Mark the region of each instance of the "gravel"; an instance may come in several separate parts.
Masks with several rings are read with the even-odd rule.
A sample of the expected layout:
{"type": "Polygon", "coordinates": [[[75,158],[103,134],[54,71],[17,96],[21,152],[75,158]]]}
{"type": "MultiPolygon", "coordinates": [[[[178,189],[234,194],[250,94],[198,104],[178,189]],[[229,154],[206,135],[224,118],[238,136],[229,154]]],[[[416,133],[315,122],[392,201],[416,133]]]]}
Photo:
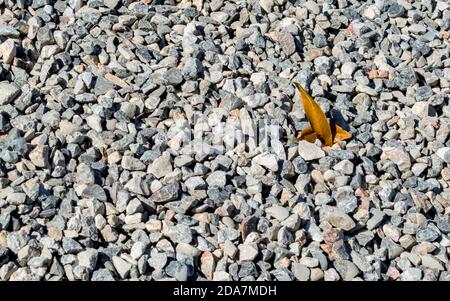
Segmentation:
{"type": "Polygon", "coordinates": [[[20,1],[0,1],[0,10],[4,11],[0,25],[0,280],[95,281],[141,280],[221,280],[375,281],[448,280],[450,241],[450,104],[450,5],[445,1],[325,1],[242,0],[232,1],[49,1],[20,1]],[[291,139],[309,125],[292,82],[300,82],[332,121],[352,133],[352,138],[329,146],[291,139]]]}

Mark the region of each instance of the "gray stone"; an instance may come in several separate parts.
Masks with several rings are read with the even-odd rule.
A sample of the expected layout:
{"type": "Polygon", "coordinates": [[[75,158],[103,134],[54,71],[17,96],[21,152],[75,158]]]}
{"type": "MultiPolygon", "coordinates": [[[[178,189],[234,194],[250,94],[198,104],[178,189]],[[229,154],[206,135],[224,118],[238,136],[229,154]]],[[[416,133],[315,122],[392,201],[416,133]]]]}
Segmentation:
{"type": "Polygon", "coordinates": [[[277,158],[275,154],[260,154],[253,158],[253,162],[262,166],[270,170],[275,172],[278,171],[279,167],[278,166],[278,162],[277,158]]]}
{"type": "Polygon", "coordinates": [[[101,201],[105,201],[108,199],[104,190],[100,185],[96,184],[90,184],[92,185],[88,185],[82,192],[82,196],[85,198],[92,198],[97,199],[101,201]]]}
{"type": "Polygon", "coordinates": [[[161,188],[157,191],[153,193],[149,199],[151,201],[156,203],[160,203],[169,202],[178,198],[179,194],[179,184],[174,182],[167,185],[161,188]]]}
{"type": "Polygon", "coordinates": [[[202,177],[198,176],[194,176],[196,177],[192,177],[186,180],[185,184],[188,190],[198,190],[205,189],[207,185],[206,184],[202,177]]]}
{"type": "Polygon", "coordinates": [[[0,93],[0,106],[5,105],[13,101],[20,93],[20,89],[16,84],[12,83],[4,82],[0,82],[0,91],[2,91],[2,93],[0,93]]]}
{"type": "Polygon", "coordinates": [[[20,32],[17,29],[10,25],[6,24],[0,24],[0,36],[2,36],[12,38],[17,38],[20,36],[20,32]]]}
{"type": "Polygon", "coordinates": [[[115,280],[111,272],[107,269],[101,269],[94,271],[91,278],[92,281],[115,281],[115,280]]]}
{"type": "Polygon", "coordinates": [[[188,274],[188,270],[186,265],[177,261],[171,261],[167,266],[165,269],[166,272],[169,276],[174,278],[179,281],[186,281],[187,279],[188,274]]]}
{"type": "Polygon", "coordinates": [[[94,93],[97,96],[106,94],[109,91],[113,89],[114,89],[115,85],[110,81],[106,79],[103,77],[99,77],[95,80],[94,93]]]}
{"type": "Polygon", "coordinates": [[[131,156],[123,156],[122,158],[121,165],[125,170],[130,170],[132,171],[145,170],[147,166],[138,159],[131,156]]]}
{"type": "Polygon", "coordinates": [[[183,224],[178,224],[169,228],[168,233],[168,235],[171,240],[176,243],[185,243],[189,244],[192,240],[193,238],[191,229],[187,226],[183,224]]]}
{"type": "Polygon", "coordinates": [[[346,260],[337,260],[334,262],[334,266],[337,271],[344,281],[350,281],[354,279],[360,272],[358,268],[353,262],[346,260]]]}
{"type": "Polygon", "coordinates": [[[177,85],[182,83],[183,81],[183,76],[182,71],[176,68],[171,68],[165,73],[164,77],[167,81],[169,85],[177,85]]]}
{"type": "Polygon", "coordinates": [[[217,239],[219,243],[221,243],[227,241],[227,240],[232,241],[237,240],[240,236],[240,234],[238,230],[227,228],[222,228],[224,229],[220,229],[217,233],[217,239]]]}
{"type": "Polygon", "coordinates": [[[332,225],[337,228],[344,229],[342,230],[348,231],[352,230],[356,225],[352,218],[344,212],[338,208],[330,207],[332,211],[328,213],[325,219],[332,225]]]}
{"type": "Polygon", "coordinates": [[[432,228],[428,227],[424,227],[420,229],[419,229],[416,234],[416,238],[418,242],[423,242],[425,241],[430,242],[434,241],[440,237],[440,233],[439,233],[435,230],[432,228]]]}
{"type": "Polygon", "coordinates": [[[385,215],[382,211],[378,209],[374,209],[373,211],[372,209],[372,217],[368,220],[366,225],[367,227],[367,229],[371,230],[380,225],[383,220],[385,215]]]}
{"type": "Polygon", "coordinates": [[[226,173],[223,171],[218,170],[213,172],[206,178],[206,182],[207,182],[209,186],[213,186],[224,187],[226,184],[226,173]]]}
{"type": "Polygon", "coordinates": [[[399,4],[395,3],[394,3],[389,7],[388,12],[388,16],[392,18],[394,18],[401,17],[405,12],[405,10],[403,6],[399,4]]]}
{"type": "Polygon", "coordinates": [[[163,153],[163,155],[154,160],[152,164],[148,166],[147,172],[154,175],[155,177],[160,178],[164,177],[165,176],[173,171],[172,164],[170,161],[170,155],[167,153],[163,153]]]}
{"type": "Polygon", "coordinates": [[[6,200],[9,204],[18,206],[19,205],[24,204],[26,200],[26,194],[24,193],[12,193],[7,196],[6,200]]]}
{"type": "Polygon", "coordinates": [[[442,147],[444,148],[439,148],[436,152],[437,156],[447,163],[450,163],[450,147],[442,147]]]}
{"type": "Polygon", "coordinates": [[[23,247],[27,244],[29,238],[28,237],[24,232],[11,232],[7,234],[6,239],[7,247],[11,250],[16,253],[23,247]]]}
{"type": "Polygon", "coordinates": [[[441,232],[446,233],[450,233],[450,218],[446,217],[448,218],[439,218],[437,221],[437,226],[441,232]]]}
{"type": "Polygon", "coordinates": [[[153,268],[156,270],[160,270],[164,268],[166,266],[168,259],[166,254],[164,253],[159,253],[152,255],[148,260],[148,264],[153,268]]]}
{"type": "Polygon", "coordinates": [[[136,260],[140,258],[145,252],[147,248],[147,244],[143,242],[138,241],[133,244],[133,245],[130,252],[131,257],[136,260]]]}

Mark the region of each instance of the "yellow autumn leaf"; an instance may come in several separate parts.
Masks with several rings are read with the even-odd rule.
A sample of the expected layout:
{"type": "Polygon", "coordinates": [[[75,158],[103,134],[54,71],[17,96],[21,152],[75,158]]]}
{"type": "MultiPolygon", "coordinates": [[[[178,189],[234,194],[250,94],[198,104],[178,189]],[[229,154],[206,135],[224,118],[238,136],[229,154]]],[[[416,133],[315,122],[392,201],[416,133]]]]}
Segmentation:
{"type": "Polygon", "coordinates": [[[331,126],[333,138],[333,141],[334,143],[348,139],[352,137],[352,134],[346,131],[336,124],[332,124],[331,126]]]}
{"type": "Polygon", "coordinates": [[[318,137],[317,136],[316,132],[310,127],[307,127],[301,131],[300,136],[303,139],[301,140],[305,140],[311,143],[314,143],[318,137]]]}
{"type": "Polygon", "coordinates": [[[325,114],[320,107],[299,83],[294,83],[299,92],[305,115],[312,126],[301,131],[297,140],[305,140],[309,142],[314,143],[317,138],[326,146],[330,146],[336,142],[342,141],[351,137],[351,133],[346,131],[336,124],[330,124],[325,114]]]}

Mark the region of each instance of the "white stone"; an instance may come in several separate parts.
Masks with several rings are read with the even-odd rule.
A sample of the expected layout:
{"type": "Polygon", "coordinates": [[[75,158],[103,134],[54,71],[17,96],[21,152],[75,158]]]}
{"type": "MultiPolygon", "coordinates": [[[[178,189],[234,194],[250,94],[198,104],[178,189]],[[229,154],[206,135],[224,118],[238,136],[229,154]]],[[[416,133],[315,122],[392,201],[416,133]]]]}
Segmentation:
{"type": "Polygon", "coordinates": [[[259,3],[261,7],[266,13],[270,13],[272,9],[272,8],[274,5],[274,1],[272,0],[260,0],[259,3]]]}
{"type": "Polygon", "coordinates": [[[256,258],[258,254],[258,250],[252,245],[247,245],[243,244],[238,246],[239,252],[239,260],[241,261],[245,261],[247,260],[252,261],[256,258]]]}
{"type": "Polygon", "coordinates": [[[378,7],[374,5],[372,5],[368,7],[363,11],[363,16],[367,18],[372,20],[380,16],[380,11],[378,7]]]}
{"type": "Polygon", "coordinates": [[[351,78],[353,74],[357,68],[357,64],[353,62],[346,62],[342,65],[341,70],[341,75],[347,78],[351,78]]]}
{"type": "Polygon", "coordinates": [[[227,272],[223,271],[218,271],[213,273],[213,281],[232,281],[232,279],[230,275],[227,272]]]}
{"type": "Polygon", "coordinates": [[[433,106],[430,106],[429,103],[428,103],[424,101],[420,101],[415,103],[411,109],[412,112],[418,116],[422,118],[424,118],[429,116],[433,116],[437,113],[436,112],[433,106]]]}
{"type": "Polygon", "coordinates": [[[286,219],[289,215],[289,211],[287,208],[279,206],[280,205],[275,205],[273,206],[268,208],[267,207],[265,211],[269,214],[275,218],[279,221],[282,221],[286,219]]]}
{"type": "Polygon", "coordinates": [[[92,270],[96,268],[95,267],[97,262],[98,255],[98,251],[94,249],[88,249],[86,250],[81,252],[77,254],[78,261],[80,266],[86,267],[92,269],[92,270]]]}
{"type": "Polygon", "coordinates": [[[138,241],[134,243],[131,249],[130,254],[131,257],[136,260],[140,258],[144,253],[148,245],[142,242],[138,241]]]}
{"type": "Polygon", "coordinates": [[[438,149],[436,152],[437,156],[443,160],[447,163],[450,163],[450,147],[445,147],[438,149]]]}
{"type": "Polygon", "coordinates": [[[298,142],[298,152],[299,154],[304,160],[309,161],[315,160],[324,157],[325,155],[324,151],[318,146],[315,144],[303,140],[298,142]]]}
{"type": "Polygon", "coordinates": [[[257,164],[267,168],[270,170],[275,172],[278,171],[279,167],[278,166],[278,162],[277,158],[275,154],[260,154],[253,158],[253,162],[254,162],[257,164]]]}
{"type": "Polygon", "coordinates": [[[173,170],[172,165],[170,161],[170,154],[166,152],[165,153],[153,161],[153,163],[148,166],[147,172],[152,174],[159,179],[172,172],[173,170]]]}
{"type": "Polygon", "coordinates": [[[122,279],[126,278],[129,275],[132,265],[120,257],[116,256],[115,255],[112,259],[113,264],[116,270],[122,279]]]}
{"type": "Polygon", "coordinates": [[[89,127],[94,130],[98,132],[102,132],[101,117],[97,115],[93,114],[87,117],[86,118],[86,122],[89,127]]]}

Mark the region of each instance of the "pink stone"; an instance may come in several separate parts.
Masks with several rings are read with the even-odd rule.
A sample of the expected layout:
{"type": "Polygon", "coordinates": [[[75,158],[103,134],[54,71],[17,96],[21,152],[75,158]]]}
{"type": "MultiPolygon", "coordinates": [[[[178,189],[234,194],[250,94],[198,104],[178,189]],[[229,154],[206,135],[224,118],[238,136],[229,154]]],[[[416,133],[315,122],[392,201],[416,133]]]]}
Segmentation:
{"type": "Polygon", "coordinates": [[[213,274],[215,270],[216,264],[214,255],[210,252],[206,251],[201,255],[200,260],[201,264],[200,265],[200,269],[205,276],[208,280],[212,280],[213,278],[213,274]]]}
{"type": "Polygon", "coordinates": [[[383,151],[381,157],[382,160],[390,160],[395,163],[398,167],[400,171],[404,171],[409,169],[411,166],[411,162],[410,157],[408,153],[402,145],[398,143],[394,146],[387,146],[383,147],[383,151]]]}
{"type": "Polygon", "coordinates": [[[3,61],[3,62],[7,64],[11,64],[13,61],[16,55],[16,47],[14,42],[12,39],[8,39],[0,45],[0,54],[2,55],[3,61]]]}

